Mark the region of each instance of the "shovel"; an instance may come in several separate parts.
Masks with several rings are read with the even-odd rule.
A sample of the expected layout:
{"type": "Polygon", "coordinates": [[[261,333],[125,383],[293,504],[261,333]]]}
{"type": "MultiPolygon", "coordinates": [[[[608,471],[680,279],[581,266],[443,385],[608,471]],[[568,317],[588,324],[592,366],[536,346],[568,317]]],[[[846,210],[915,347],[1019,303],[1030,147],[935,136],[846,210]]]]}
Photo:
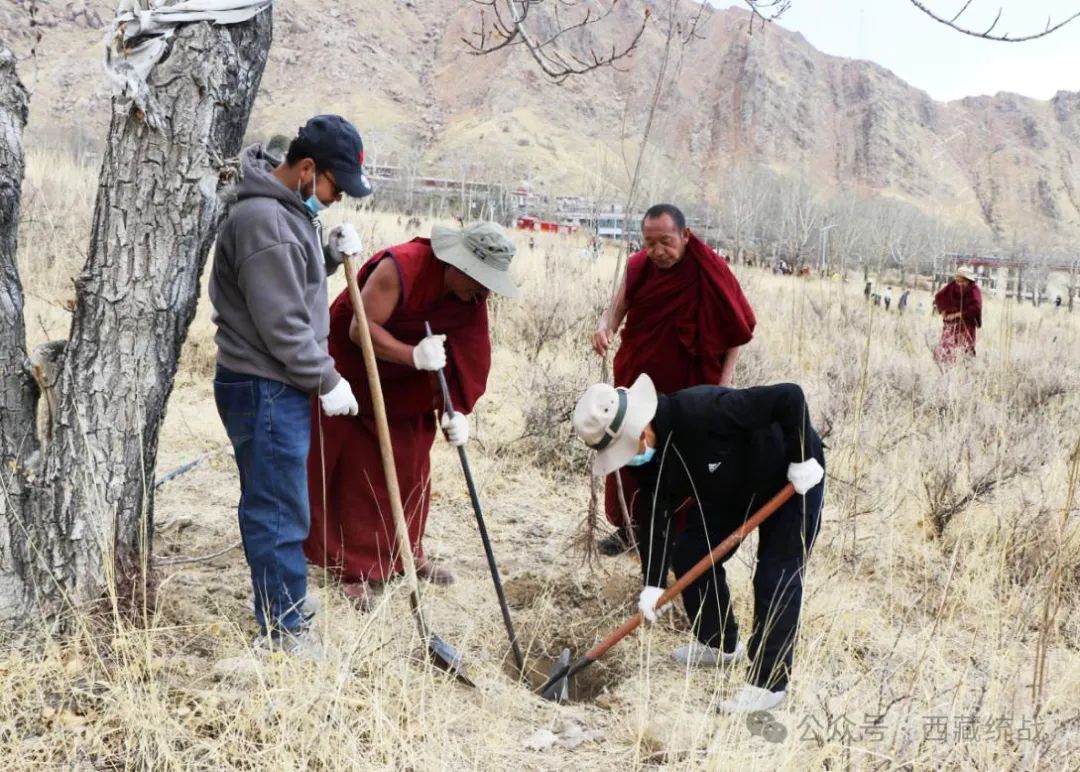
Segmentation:
{"type": "MultiPolygon", "coordinates": [[[[793,485],[789,483],[777,494],[665,591],[656,603],[656,608],[661,608],[673,599],[743,541],[753,530],[785,503],[794,493],[793,485]]],[[[619,628],[571,664],[566,664],[566,654],[558,660],[548,681],[540,687],[539,692],[546,700],[565,701],[569,692],[569,678],[595,662],[642,623],[644,617],[639,611],[619,628]]]]}
{"type": "MultiPolygon", "coordinates": [[[[467,454],[464,445],[457,448],[459,458],[466,481],[478,528],[485,551],[487,560],[514,658],[520,677],[525,676],[525,661],[512,623],[509,609],[491,543],[489,538],[475,484],[472,476],[467,454]]],[[[437,375],[444,401],[444,409],[452,419],[455,414],[443,369],[438,369],[437,375]]],[[[432,336],[431,325],[425,322],[426,334],[432,336]]]]}
{"type": "Polygon", "coordinates": [[[461,682],[469,686],[476,686],[467,675],[460,653],[427,627],[421,606],[416,569],[405,520],[378,369],[365,310],[358,285],[359,257],[352,255],[345,258],[345,270],[349,293],[360,335],[361,346],[371,394],[383,466],[395,527],[395,531],[410,599],[410,606],[421,638],[426,645],[430,660],[438,667],[453,675],[461,682]]]}

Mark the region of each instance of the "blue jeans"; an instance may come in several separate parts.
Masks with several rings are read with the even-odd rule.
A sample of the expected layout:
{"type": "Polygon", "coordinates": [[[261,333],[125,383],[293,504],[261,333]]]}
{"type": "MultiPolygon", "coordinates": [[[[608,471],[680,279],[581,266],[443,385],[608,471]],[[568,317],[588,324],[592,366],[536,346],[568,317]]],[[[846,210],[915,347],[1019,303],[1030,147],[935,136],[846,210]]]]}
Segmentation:
{"type": "Polygon", "coordinates": [[[215,374],[214,391],[217,409],[233,447],[240,480],[241,493],[238,508],[239,527],[253,585],[256,617],[262,633],[297,632],[307,624],[301,608],[306,594],[307,572],[302,546],[310,527],[306,464],[310,445],[310,397],[305,393],[279,381],[232,372],[219,366],[215,374]]]}

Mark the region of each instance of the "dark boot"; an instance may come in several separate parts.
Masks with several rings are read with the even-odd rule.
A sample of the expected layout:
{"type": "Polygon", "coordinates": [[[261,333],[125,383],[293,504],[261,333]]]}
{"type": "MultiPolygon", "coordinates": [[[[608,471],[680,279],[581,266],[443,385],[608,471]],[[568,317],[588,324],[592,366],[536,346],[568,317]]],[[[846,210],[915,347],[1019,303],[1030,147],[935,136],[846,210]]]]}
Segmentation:
{"type": "Polygon", "coordinates": [[[601,554],[612,557],[620,555],[628,551],[630,547],[630,543],[628,533],[626,528],[619,528],[599,541],[596,546],[601,554]]]}

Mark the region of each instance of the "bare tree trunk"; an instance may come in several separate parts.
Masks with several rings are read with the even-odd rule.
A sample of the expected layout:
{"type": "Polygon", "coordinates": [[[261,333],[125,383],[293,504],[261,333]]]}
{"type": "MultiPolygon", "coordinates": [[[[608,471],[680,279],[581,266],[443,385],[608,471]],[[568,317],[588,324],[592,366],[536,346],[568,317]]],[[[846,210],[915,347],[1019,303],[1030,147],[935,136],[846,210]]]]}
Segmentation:
{"type": "MultiPolygon", "coordinates": [[[[227,206],[217,193],[234,175],[235,168],[222,160],[237,155],[268,55],[272,24],[268,10],[245,23],[224,27],[200,23],[178,29],[170,54],[152,71],[148,84],[157,104],[168,106],[160,132],[149,129],[138,111],[130,112],[116,99],[101,171],[88,260],[77,282],[78,298],[57,391],[57,410],[52,423],[52,438],[19,512],[7,515],[20,521],[21,534],[11,533],[12,560],[0,577],[0,618],[16,623],[34,609],[48,614],[101,599],[114,587],[124,596],[145,583],[152,529],[153,481],[159,432],[183,343],[197,304],[200,273],[227,206]]],[[[0,436],[6,437],[28,420],[24,409],[18,416],[0,415],[0,436]]],[[[0,361],[22,353],[5,334],[0,361]]]]}
{"type": "Polygon", "coordinates": [[[37,394],[27,368],[22,290],[16,265],[17,235],[24,164],[22,149],[22,134],[27,118],[28,96],[15,71],[15,58],[8,49],[0,44],[0,486],[0,618],[18,611],[20,581],[11,579],[22,570],[17,551],[11,548],[22,536],[21,516],[25,507],[28,487],[24,475],[16,470],[36,449],[36,437],[33,430],[37,394]]]}
{"type": "Polygon", "coordinates": [[[1075,260],[1070,267],[1068,290],[1068,302],[1067,307],[1069,312],[1072,313],[1074,308],[1074,299],[1077,289],[1077,263],[1075,260]]]}

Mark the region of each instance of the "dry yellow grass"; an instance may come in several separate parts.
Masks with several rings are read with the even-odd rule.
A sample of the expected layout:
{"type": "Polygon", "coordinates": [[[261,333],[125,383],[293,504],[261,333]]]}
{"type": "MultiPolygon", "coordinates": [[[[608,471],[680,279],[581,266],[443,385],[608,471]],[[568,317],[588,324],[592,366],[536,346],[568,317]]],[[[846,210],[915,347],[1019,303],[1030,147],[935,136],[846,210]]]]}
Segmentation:
{"type": "MultiPolygon", "coordinates": [[[[248,659],[253,623],[246,609],[247,571],[238,548],[198,563],[174,561],[219,552],[235,542],[236,475],[230,456],[220,453],[158,491],[159,605],[144,628],[113,620],[84,621],[75,637],[55,638],[46,627],[5,641],[0,661],[0,754],[6,769],[614,769],[1069,769],[1080,752],[1080,549],[1075,450],[1080,432],[1080,323],[1066,313],[988,300],[978,358],[970,367],[939,371],[927,348],[939,330],[926,293],[915,293],[905,317],[864,306],[858,284],[803,281],[740,268],[741,280],[760,318],[757,334],[740,363],[740,384],[798,381],[807,391],[816,424],[828,431],[829,482],[823,529],[810,563],[792,699],[773,716],[788,730],[786,740],[773,744],[751,734],[742,719],[718,717],[713,707],[740,685],[740,672],[686,671],[666,655],[687,636],[679,615],[622,643],[587,675],[595,699],[561,707],[543,701],[507,676],[505,636],[456,459],[441,442],[436,444],[428,548],[456,567],[459,583],[423,592],[432,627],[464,652],[479,689],[465,690],[425,666],[402,588],[391,587],[370,614],[357,614],[316,571],[311,575],[323,607],[316,622],[328,653],[322,663],[248,659]],[[564,742],[538,751],[540,728],[553,731],[564,742]],[[948,509],[974,487],[982,494],[949,518],[948,509]],[[1047,665],[1036,696],[1036,662],[1042,651],[1047,665]]],[[[518,303],[498,302],[494,315],[495,362],[488,393],[476,412],[471,457],[520,634],[534,654],[571,644],[577,654],[633,610],[639,567],[627,556],[586,567],[571,545],[589,504],[583,457],[562,420],[544,426],[536,406],[562,407],[601,372],[585,337],[606,297],[615,255],[585,261],[575,240],[540,235],[535,252],[523,244],[514,266],[526,292],[518,303]]],[[[32,341],[66,334],[64,301],[86,242],[95,171],[47,154],[30,157],[21,255],[32,341]]],[[[188,343],[161,440],[159,474],[225,443],[211,395],[212,331],[205,297],[188,343]]],[[[372,248],[407,238],[396,217],[334,209],[327,220],[353,219],[372,248]]],[[[753,541],[729,565],[739,618],[749,623],[753,541]]]]}

